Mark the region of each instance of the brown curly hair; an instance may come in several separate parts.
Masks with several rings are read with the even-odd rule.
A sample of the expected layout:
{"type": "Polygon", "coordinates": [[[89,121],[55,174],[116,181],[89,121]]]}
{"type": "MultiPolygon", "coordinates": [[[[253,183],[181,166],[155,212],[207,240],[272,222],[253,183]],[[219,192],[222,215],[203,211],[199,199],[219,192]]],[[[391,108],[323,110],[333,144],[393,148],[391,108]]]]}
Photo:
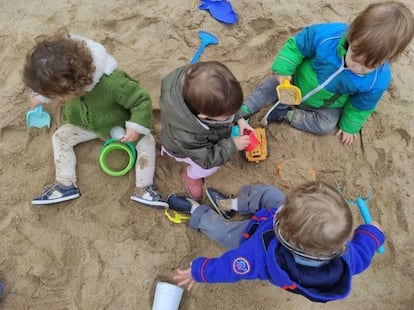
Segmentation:
{"type": "Polygon", "coordinates": [[[35,39],[36,44],[27,55],[23,73],[23,79],[25,84],[32,90],[44,96],[52,98],[67,95],[80,96],[84,94],[86,87],[92,83],[95,70],[91,53],[84,42],[72,39],[66,29],[59,29],[54,36],[49,36],[41,35],[35,39]]]}

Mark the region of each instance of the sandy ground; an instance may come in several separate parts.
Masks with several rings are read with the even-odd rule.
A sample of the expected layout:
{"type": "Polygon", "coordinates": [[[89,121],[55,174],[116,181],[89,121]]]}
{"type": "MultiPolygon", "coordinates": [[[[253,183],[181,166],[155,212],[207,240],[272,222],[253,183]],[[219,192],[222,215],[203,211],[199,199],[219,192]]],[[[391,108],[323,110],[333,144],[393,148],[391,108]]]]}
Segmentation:
{"type": "MultiPolygon", "coordinates": [[[[0,279],[6,286],[0,309],[150,309],[157,280],[171,281],[175,267],[187,268],[192,258],[200,255],[217,256],[224,250],[184,224],[177,225],[168,221],[162,212],[131,202],[129,197],[134,185],[134,176],[110,177],[99,168],[98,158],[101,142],[96,141],[77,146],[78,182],[82,195],[79,199],[54,206],[32,206],[29,201],[55,179],[50,136],[61,124],[61,107],[57,104],[46,107],[52,116],[52,128],[26,129],[25,118],[28,107],[28,93],[20,79],[25,55],[37,34],[50,33],[65,25],[70,31],[100,41],[117,58],[120,67],[136,77],[152,96],[156,117],[159,121],[158,102],[161,78],[178,66],[188,63],[199,45],[198,30],[204,29],[217,35],[220,41],[218,45],[207,47],[201,60],[218,60],[228,65],[241,82],[246,96],[269,74],[272,60],[286,39],[307,24],[332,21],[348,21],[370,1],[323,1],[315,0],[293,1],[231,1],[239,17],[239,24],[228,26],[217,22],[207,12],[192,8],[192,1],[63,0],[47,1],[0,0],[0,92],[2,96],[0,127],[0,180],[1,192],[0,215],[0,279]]],[[[354,199],[372,192],[373,196],[369,203],[373,217],[379,221],[387,234],[385,254],[377,255],[368,271],[354,278],[353,289],[348,299],[324,305],[314,304],[299,296],[285,292],[267,283],[256,281],[227,285],[197,285],[193,291],[184,293],[180,309],[397,309],[414,309],[414,256],[413,161],[414,111],[412,75],[414,67],[414,42],[394,65],[392,85],[363,129],[360,138],[352,147],[343,147],[334,136],[318,137],[294,130],[285,124],[273,124],[267,128],[269,159],[258,164],[246,162],[238,155],[205,183],[228,193],[237,193],[242,184],[262,182],[279,186],[288,191],[281,179],[276,176],[277,163],[294,158],[297,165],[288,165],[290,181],[299,182],[309,165],[314,167],[317,178],[332,183],[341,182],[346,198],[354,199]]],[[[156,182],[163,195],[184,191],[178,175],[182,166],[171,159],[161,157],[158,152],[156,182]]],[[[356,225],[362,222],[357,210],[353,207],[356,225]]],[[[251,120],[258,127],[263,111],[251,120]]],[[[155,134],[158,139],[160,129],[158,121],[155,134]]],[[[406,0],[407,5],[414,9],[413,2],[406,0]]]]}

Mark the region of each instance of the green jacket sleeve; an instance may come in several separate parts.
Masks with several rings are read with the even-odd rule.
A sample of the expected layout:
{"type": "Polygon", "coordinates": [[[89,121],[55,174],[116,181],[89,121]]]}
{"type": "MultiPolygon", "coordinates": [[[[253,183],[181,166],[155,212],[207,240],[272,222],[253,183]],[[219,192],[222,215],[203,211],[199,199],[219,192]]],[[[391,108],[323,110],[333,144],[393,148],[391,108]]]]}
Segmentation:
{"type": "Polygon", "coordinates": [[[375,109],[361,111],[354,107],[349,103],[344,106],[342,112],[341,117],[337,126],[343,131],[350,134],[354,134],[358,133],[369,116],[375,109]]]}
{"type": "Polygon", "coordinates": [[[131,116],[129,121],[136,123],[146,128],[153,129],[153,121],[152,102],[150,96],[147,91],[138,84],[138,82],[133,79],[126,74],[125,75],[125,79],[121,85],[118,103],[131,111],[131,116]]]}
{"type": "Polygon", "coordinates": [[[288,40],[279,52],[272,65],[272,71],[281,75],[290,76],[288,75],[293,75],[298,65],[302,63],[304,57],[299,50],[295,40],[295,36],[288,39],[288,40]]]}

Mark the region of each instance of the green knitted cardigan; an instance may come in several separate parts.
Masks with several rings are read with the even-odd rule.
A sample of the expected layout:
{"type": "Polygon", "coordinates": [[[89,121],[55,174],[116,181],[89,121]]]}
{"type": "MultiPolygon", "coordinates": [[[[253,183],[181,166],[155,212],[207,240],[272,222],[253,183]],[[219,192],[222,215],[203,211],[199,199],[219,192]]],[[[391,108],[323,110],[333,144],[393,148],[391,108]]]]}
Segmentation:
{"type": "Polygon", "coordinates": [[[70,99],[65,104],[63,116],[65,122],[93,131],[103,140],[108,139],[110,130],[115,126],[120,126],[125,127],[125,122],[130,121],[148,129],[152,131],[153,125],[152,103],[149,94],[138,83],[138,82],[122,71],[117,70],[108,76],[104,74],[94,88],[83,96],[70,99]]]}

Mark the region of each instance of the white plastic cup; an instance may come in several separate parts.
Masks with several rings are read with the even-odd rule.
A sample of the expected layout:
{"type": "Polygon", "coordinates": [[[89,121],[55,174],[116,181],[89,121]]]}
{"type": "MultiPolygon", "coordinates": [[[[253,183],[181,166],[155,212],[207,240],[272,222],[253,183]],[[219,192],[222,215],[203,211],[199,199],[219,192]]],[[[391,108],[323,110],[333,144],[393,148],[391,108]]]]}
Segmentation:
{"type": "Polygon", "coordinates": [[[158,282],[156,286],[152,310],[178,310],[179,306],[182,296],[183,292],[183,288],[176,285],[164,282],[158,282]]]}
{"type": "Polygon", "coordinates": [[[125,133],[125,129],[124,128],[119,126],[116,126],[111,129],[110,134],[111,138],[113,138],[115,140],[120,140],[124,137],[125,133]]]}

